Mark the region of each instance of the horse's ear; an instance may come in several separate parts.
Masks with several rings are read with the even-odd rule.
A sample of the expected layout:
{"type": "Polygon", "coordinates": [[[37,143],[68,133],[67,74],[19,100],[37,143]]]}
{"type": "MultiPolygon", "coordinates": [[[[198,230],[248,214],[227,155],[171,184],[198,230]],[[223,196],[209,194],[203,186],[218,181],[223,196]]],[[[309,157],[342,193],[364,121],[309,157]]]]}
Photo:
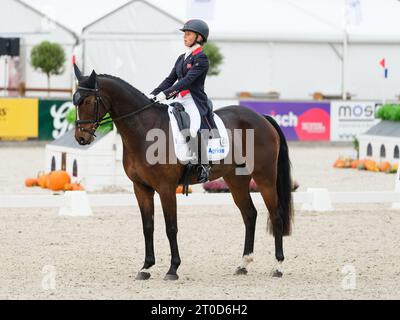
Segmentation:
{"type": "Polygon", "coordinates": [[[76,77],[78,81],[80,81],[82,77],[82,74],[80,70],[76,64],[74,62],[73,68],[74,66],[74,72],[76,77]]]}
{"type": "Polygon", "coordinates": [[[96,87],[96,81],[97,75],[95,71],[93,70],[87,81],[87,87],[90,88],[95,89],[96,87]]]}

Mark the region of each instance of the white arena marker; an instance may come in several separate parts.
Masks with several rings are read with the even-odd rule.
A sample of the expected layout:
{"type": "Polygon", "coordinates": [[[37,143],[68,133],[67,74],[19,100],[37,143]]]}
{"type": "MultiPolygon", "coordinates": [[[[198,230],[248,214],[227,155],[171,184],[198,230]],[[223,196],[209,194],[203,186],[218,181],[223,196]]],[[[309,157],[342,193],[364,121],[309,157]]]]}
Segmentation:
{"type": "Polygon", "coordinates": [[[308,188],[306,192],[311,194],[311,202],[307,202],[302,205],[302,209],[300,210],[309,211],[329,211],[333,210],[332,203],[328,190],[329,189],[323,188],[308,188]]]}
{"type": "MultiPolygon", "coordinates": [[[[396,176],[395,187],[395,192],[399,192],[399,200],[400,198],[400,168],[398,168],[396,176]]],[[[393,203],[392,204],[392,209],[400,209],[400,202],[395,202],[393,203]]],[[[400,163],[399,164],[400,166],[400,163]]]]}
{"type": "Polygon", "coordinates": [[[67,191],[64,196],[65,198],[65,205],[59,208],[59,216],[92,216],[92,211],[90,206],[88,197],[85,191],[67,191]]]}

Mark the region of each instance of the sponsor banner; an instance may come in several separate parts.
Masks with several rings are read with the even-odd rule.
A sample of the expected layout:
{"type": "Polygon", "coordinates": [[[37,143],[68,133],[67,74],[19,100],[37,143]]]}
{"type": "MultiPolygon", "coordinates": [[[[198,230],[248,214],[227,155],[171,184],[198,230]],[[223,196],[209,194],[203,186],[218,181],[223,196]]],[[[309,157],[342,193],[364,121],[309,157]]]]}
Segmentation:
{"type": "Polygon", "coordinates": [[[353,102],[355,101],[331,101],[331,141],[352,141],[356,136],[365,132],[381,120],[375,118],[375,114],[377,110],[382,104],[369,101],[353,102]]]}
{"type": "Polygon", "coordinates": [[[75,108],[71,101],[67,100],[40,100],[39,105],[39,140],[53,140],[58,138],[65,134],[69,130],[73,128],[73,125],[68,123],[66,119],[66,116],[70,109],[75,108]]]}
{"type": "Polygon", "coordinates": [[[274,101],[259,101],[241,100],[240,105],[247,107],[263,115],[270,115],[275,119],[282,129],[287,140],[314,141],[328,141],[330,138],[330,103],[322,102],[296,102],[274,101]]]}
{"type": "Polygon", "coordinates": [[[5,98],[0,100],[0,139],[15,139],[38,138],[38,99],[11,99],[5,98]]]}

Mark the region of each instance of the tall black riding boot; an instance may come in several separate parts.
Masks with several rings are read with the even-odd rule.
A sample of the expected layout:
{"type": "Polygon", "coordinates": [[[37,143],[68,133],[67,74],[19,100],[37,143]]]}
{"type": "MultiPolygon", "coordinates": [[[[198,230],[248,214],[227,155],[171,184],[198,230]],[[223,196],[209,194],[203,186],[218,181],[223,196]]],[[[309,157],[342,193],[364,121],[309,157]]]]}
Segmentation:
{"type": "Polygon", "coordinates": [[[200,130],[197,135],[198,139],[198,165],[196,169],[198,175],[197,179],[199,183],[202,183],[207,182],[210,174],[211,167],[208,160],[208,149],[207,151],[208,144],[208,138],[209,134],[208,130],[200,130]]]}

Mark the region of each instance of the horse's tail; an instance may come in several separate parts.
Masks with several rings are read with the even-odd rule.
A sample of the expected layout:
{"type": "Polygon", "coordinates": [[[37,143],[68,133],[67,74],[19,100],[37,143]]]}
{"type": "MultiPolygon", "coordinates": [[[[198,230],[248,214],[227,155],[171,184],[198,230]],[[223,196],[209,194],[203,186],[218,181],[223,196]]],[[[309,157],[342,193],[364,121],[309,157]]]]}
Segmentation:
{"type": "Polygon", "coordinates": [[[279,134],[280,141],[280,145],[278,159],[277,191],[278,197],[278,212],[281,217],[283,224],[283,235],[289,235],[291,232],[291,226],[293,218],[292,184],[291,173],[291,165],[289,157],[287,141],[279,125],[271,116],[265,115],[264,117],[269,121],[279,134]]]}

